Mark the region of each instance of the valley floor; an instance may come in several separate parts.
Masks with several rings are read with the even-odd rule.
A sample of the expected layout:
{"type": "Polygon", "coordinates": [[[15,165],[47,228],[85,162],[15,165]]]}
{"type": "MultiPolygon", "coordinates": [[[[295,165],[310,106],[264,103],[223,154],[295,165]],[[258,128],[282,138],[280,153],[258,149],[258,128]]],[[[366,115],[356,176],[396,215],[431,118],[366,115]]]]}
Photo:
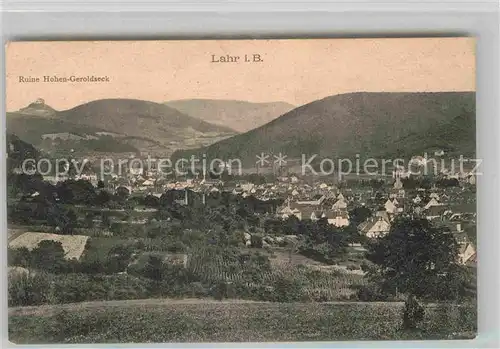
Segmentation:
{"type": "Polygon", "coordinates": [[[401,311],[404,304],[397,302],[365,302],[293,303],[280,303],[233,300],[220,301],[200,299],[148,299],[144,300],[92,302],[32,307],[9,308],[9,340],[17,344],[68,343],[191,342],[216,342],[303,341],[366,340],[429,339],[474,338],[476,330],[476,307],[453,304],[434,304],[427,307],[424,321],[418,330],[411,332],[400,331],[401,311]]]}

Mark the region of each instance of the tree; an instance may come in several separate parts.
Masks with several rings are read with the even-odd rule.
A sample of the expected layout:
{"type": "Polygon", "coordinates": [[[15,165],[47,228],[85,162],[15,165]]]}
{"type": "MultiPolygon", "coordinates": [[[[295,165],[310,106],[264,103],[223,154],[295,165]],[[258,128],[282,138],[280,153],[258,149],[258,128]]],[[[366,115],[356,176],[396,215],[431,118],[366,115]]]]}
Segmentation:
{"type": "Polygon", "coordinates": [[[86,204],[91,204],[95,202],[96,196],[95,190],[93,186],[90,181],[84,180],[70,180],[59,183],[56,189],[59,197],[61,201],[65,203],[86,204]]]}
{"type": "MultiPolygon", "coordinates": [[[[458,246],[452,234],[441,228],[436,227],[426,219],[415,219],[407,217],[395,219],[389,234],[368,244],[367,259],[375,264],[378,268],[372,270],[369,274],[373,280],[378,280],[383,291],[391,293],[398,291],[407,295],[406,311],[404,315],[404,328],[413,328],[420,319],[418,308],[414,303],[420,298],[424,300],[441,299],[446,296],[446,287],[442,288],[444,284],[454,279],[453,275],[460,275],[460,267],[457,262],[458,246]]],[[[452,292],[448,296],[453,297],[452,292]]]]}
{"type": "Polygon", "coordinates": [[[143,271],[143,275],[148,278],[151,279],[157,283],[158,283],[162,280],[163,274],[163,262],[161,258],[157,256],[151,255],[148,260],[148,261],[145,265],[143,271]]]}
{"type": "Polygon", "coordinates": [[[213,286],[213,295],[216,300],[220,300],[220,301],[227,297],[228,293],[228,286],[226,282],[224,281],[219,281],[218,283],[213,286]]]}
{"type": "Polygon", "coordinates": [[[130,245],[116,245],[109,251],[107,260],[108,266],[108,270],[113,273],[126,271],[128,265],[130,261],[133,251],[133,247],[130,245]]]}
{"type": "Polygon", "coordinates": [[[58,205],[51,205],[47,207],[46,219],[48,224],[54,226],[64,234],[68,235],[73,234],[73,230],[77,224],[77,215],[72,209],[66,210],[62,207],[58,205]]]}
{"type": "Polygon", "coordinates": [[[129,189],[123,186],[121,186],[116,189],[116,194],[117,198],[121,201],[126,201],[130,193],[129,189]]]}
{"type": "Polygon", "coordinates": [[[349,211],[349,216],[351,224],[355,226],[356,227],[361,223],[367,220],[372,214],[371,210],[368,208],[364,206],[359,206],[349,211]]]}
{"type": "Polygon", "coordinates": [[[160,199],[153,195],[147,195],[144,199],[144,204],[146,207],[153,208],[158,208],[160,204],[160,199]]]}
{"type": "Polygon", "coordinates": [[[434,227],[427,219],[415,219],[404,217],[394,221],[389,234],[368,244],[367,259],[379,266],[378,271],[388,289],[397,289],[401,292],[412,294],[418,297],[424,297],[429,296],[429,284],[452,270],[457,264],[458,246],[452,234],[448,233],[442,229],[434,227]]]}
{"type": "Polygon", "coordinates": [[[263,246],[263,241],[262,236],[256,235],[257,234],[252,234],[251,237],[251,247],[256,248],[262,248],[263,246]]]}
{"type": "Polygon", "coordinates": [[[97,206],[103,206],[108,203],[111,199],[111,196],[109,192],[103,189],[101,189],[97,195],[95,202],[97,206]]]}
{"type": "Polygon", "coordinates": [[[66,265],[64,257],[65,253],[63,248],[61,242],[50,240],[44,240],[39,243],[37,247],[32,250],[32,261],[33,267],[46,270],[52,272],[59,272],[63,271],[66,265]]]}
{"type": "Polygon", "coordinates": [[[74,210],[73,209],[69,209],[67,213],[66,212],[67,221],[65,225],[62,229],[64,234],[73,234],[73,231],[76,225],[77,225],[77,221],[78,219],[76,214],[74,210]]]}
{"type": "Polygon", "coordinates": [[[8,265],[25,267],[26,268],[30,268],[32,264],[32,256],[31,251],[30,251],[25,247],[20,247],[22,248],[14,249],[8,249],[8,254],[7,252],[8,260],[8,265]]]}
{"type": "Polygon", "coordinates": [[[85,227],[89,228],[93,228],[94,226],[94,214],[90,212],[86,214],[85,217],[84,222],[85,220],[85,227]]]}
{"type": "Polygon", "coordinates": [[[111,224],[111,220],[109,212],[102,212],[101,215],[101,222],[102,226],[106,228],[110,228],[111,224]]]}
{"type": "Polygon", "coordinates": [[[423,320],[424,316],[424,309],[417,301],[413,295],[410,295],[405,302],[405,307],[403,311],[403,329],[415,329],[417,324],[423,320]]]}

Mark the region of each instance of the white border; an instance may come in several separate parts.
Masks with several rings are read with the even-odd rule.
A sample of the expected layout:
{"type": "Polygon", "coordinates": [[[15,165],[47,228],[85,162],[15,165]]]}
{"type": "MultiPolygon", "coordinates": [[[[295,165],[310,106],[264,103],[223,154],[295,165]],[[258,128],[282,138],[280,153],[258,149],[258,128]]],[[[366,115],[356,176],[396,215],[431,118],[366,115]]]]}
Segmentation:
{"type": "MultiPolygon", "coordinates": [[[[242,1],[195,2],[167,1],[143,2],[136,0],[98,2],[46,1],[10,1],[0,1],[2,9],[1,28],[3,41],[13,40],[138,39],[226,38],[356,37],[377,36],[430,36],[471,35],[477,38],[477,157],[483,159],[483,175],[478,181],[478,253],[479,335],[474,341],[351,342],[260,344],[113,345],[113,347],[270,347],[403,348],[500,348],[499,293],[500,267],[499,184],[500,167],[499,118],[499,34],[498,1],[355,1],[258,1],[254,2],[242,1]]],[[[0,173],[0,196],[6,198],[5,155],[5,103],[2,97],[0,143],[2,166],[0,173]]],[[[1,317],[2,347],[13,346],[7,342],[7,321],[6,268],[0,271],[3,282],[0,288],[3,312],[1,317]]],[[[0,211],[3,233],[0,238],[3,246],[7,246],[6,221],[6,200],[0,200],[0,211]]],[[[2,79],[0,83],[5,97],[5,54],[3,45],[2,54],[2,79]]],[[[6,248],[0,249],[1,263],[6,266],[6,248]]]]}

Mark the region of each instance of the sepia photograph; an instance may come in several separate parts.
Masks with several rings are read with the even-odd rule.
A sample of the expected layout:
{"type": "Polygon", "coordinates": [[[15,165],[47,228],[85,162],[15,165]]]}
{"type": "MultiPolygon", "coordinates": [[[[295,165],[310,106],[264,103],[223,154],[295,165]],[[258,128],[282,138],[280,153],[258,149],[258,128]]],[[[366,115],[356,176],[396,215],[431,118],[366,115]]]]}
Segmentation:
{"type": "Polygon", "coordinates": [[[265,39],[251,40],[52,41],[10,42],[5,46],[6,70],[7,261],[8,341],[17,344],[283,342],[475,339],[477,331],[476,183],[481,180],[482,160],[476,157],[476,40],[472,37],[416,37],[408,38],[265,39]]]}

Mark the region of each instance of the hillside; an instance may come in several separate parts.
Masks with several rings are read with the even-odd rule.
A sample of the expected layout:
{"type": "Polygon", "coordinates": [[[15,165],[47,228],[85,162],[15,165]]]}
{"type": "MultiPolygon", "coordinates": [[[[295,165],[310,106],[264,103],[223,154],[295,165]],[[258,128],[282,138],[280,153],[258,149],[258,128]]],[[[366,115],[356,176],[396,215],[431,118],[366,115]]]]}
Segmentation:
{"type": "Polygon", "coordinates": [[[7,132],[6,139],[7,161],[7,166],[8,170],[21,166],[23,161],[26,159],[38,159],[40,156],[40,152],[34,147],[30,144],[21,140],[15,135],[7,132]]]}
{"type": "Polygon", "coordinates": [[[163,153],[169,153],[180,148],[191,148],[205,146],[235,134],[235,131],[223,126],[214,125],[187,115],[165,105],[146,101],[125,99],[105,99],[87,103],[65,111],[57,111],[49,118],[44,118],[32,111],[37,108],[44,108],[48,110],[42,103],[35,102],[17,112],[7,113],[7,130],[24,140],[35,145],[40,145],[45,142],[44,147],[55,147],[46,140],[58,140],[57,147],[72,149],[76,147],[80,151],[99,151],[120,152],[153,151],[163,153]],[[30,109],[30,113],[25,112],[30,109]]]}
{"type": "Polygon", "coordinates": [[[107,152],[111,153],[132,152],[140,151],[129,141],[126,142],[122,139],[99,135],[105,130],[99,128],[85,125],[81,125],[66,121],[57,117],[57,113],[54,117],[44,118],[39,115],[16,113],[6,113],[7,128],[8,132],[14,134],[25,142],[32,144],[49,153],[55,152],[62,154],[74,151],[82,153],[91,152],[107,152]]]}
{"type": "Polygon", "coordinates": [[[426,151],[430,158],[436,150],[442,150],[449,156],[454,156],[458,158],[459,155],[470,156],[474,156],[476,149],[476,140],[475,113],[471,112],[465,112],[453,118],[449,121],[436,126],[432,126],[423,132],[419,133],[410,133],[409,135],[402,137],[387,145],[385,152],[388,155],[393,155],[405,157],[417,154],[423,155],[426,151]]]}
{"type": "Polygon", "coordinates": [[[293,105],[283,102],[252,103],[244,101],[230,100],[198,99],[188,99],[166,102],[165,104],[180,111],[181,112],[213,124],[226,126],[239,132],[245,132],[263,125],[295,108],[293,105]]]}
{"type": "Polygon", "coordinates": [[[56,115],[57,111],[53,108],[51,106],[47,105],[43,99],[37,99],[37,100],[31,103],[27,106],[19,110],[19,113],[29,115],[39,116],[46,117],[52,117],[56,115]]]}
{"type": "Polygon", "coordinates": [[[99,125],[99,127],[113,132],[134,136],[145,137],[151,139],[174,137],[186,130],[192,130],[192,132],[207,133],[234,133],[234,131],[226,127],[213,125],[207,122],[191,117],[165,105],[147,101],[128,99],[104,99],[90,102],[60,113],[60,117],[68,121],[78,122],[79,124],[90,125],[99,125]]]}
{"type": "Polygon", "coordinates": [[[103,129],[95,126],[80,125],[80,124],[67,121],[61,118],[40,118],[39,116],[23,114],[18,112],[6,112],[6,118],[7,130],[27,142],[35,144],[39,144],[42,140],[42,135],[48,134],[65,133],[69,133],[80,136],[89,135],[94,135],[96,132],[103,131],[103,129]]]}
{"type": "Polygon", "coordinates": [[[238,158],[249,164],[255,162],[255,156],[260,153],[281,152],[291,158],[301,158],[303,153],[308,157],[318,153],[318,158],[325,157],[334,159],[341,157],[354,157],[357,153],[362,158],[418,152],[436,146],[451,145],[455,151],[471,151],[470,143],[475,144],[475,92],[445,92],[443,93],[351,93],[332,96],[301,106],[258,128],[222,141],[205,148],[192,151],[177,152],[174,157],[187,156],[193,153],[200,155],[204,153],[210,158],[238,158]]]}

